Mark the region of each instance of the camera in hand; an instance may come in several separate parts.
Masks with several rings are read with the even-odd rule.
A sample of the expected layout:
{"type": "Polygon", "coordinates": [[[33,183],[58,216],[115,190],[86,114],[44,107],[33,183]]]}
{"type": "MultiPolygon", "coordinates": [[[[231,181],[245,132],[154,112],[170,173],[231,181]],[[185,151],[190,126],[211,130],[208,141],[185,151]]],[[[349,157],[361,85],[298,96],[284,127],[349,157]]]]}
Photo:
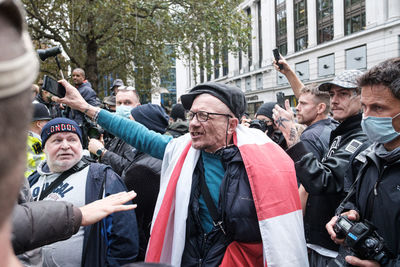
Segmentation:
{"type": "Polygon", "coordinates": [[[255,128],[260,130],[264,132],[267,130],[267,125],[265,121],[263,120],[253,119],[255,120],[250,121],[249,129],[250,128],[255,128]]]}
{"type": "MultiPolygon", "coordinates": [[[[370,222],[366,220],[362,222],[353,222],[348,219],[347,216],[340,216],[333,227],[338,239],[344,239],[344,245],[348,247],[358,258],[368,260],[374,260],[383,265],[388,262],[392,255],[386,246],[383,239],[376,231],[376,227],[370,222]]],[[[331,261],[328,265],[329,267],[340,266],[352,266],[344,261],[345,255],[341,255],[339,254],[337,258],[331,261]]]]}
{"type": "Polygon", "coordinates": [[[87,134],[88,138],[100,139],[101,135],[105,132],[104,131],[100,126],[92,124],[93,125],[89,125],[89,127],[87,129],[87,134]]]}

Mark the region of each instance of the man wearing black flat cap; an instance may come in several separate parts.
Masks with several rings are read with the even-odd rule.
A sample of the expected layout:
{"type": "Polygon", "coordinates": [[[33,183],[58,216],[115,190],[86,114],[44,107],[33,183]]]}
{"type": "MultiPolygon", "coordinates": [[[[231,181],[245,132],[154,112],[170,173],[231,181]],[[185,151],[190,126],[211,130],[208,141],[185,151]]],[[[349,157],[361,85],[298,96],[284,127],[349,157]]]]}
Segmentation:
{"type": "Polygon", "coordinates": [[[244,94],[239,88],[219,83],[207,83],[196,86],[188,93],[181,96],[182,104],[188,110],[189,133],[177,138],[160,134],[150,130],[138,123],[114,115],[104,110],[88,105],[75,89],[65,81],[60,81],[66,88],[66,97],[56,101],[69,105],[73,108],[84,111],[105,129],[118,136],[139,150],[162,160],[160,190],[153,217],[152,228],[146,258],[146,262],[158,262],[181,266],[261,266],[265,264],[284,266],[307,266],[308,263],[303,230],[301,208],[293,163],[283,150],[262,132],[239,125],[239,120],[245,111],[246,103],[244,94]]]}

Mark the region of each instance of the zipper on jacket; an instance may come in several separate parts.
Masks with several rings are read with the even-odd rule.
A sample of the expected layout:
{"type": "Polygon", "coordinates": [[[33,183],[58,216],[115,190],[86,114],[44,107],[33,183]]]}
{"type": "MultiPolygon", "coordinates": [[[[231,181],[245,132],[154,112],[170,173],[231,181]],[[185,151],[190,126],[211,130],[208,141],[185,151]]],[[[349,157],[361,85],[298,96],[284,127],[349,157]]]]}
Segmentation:
{"type": "Polygon", "coordinates": [[[382,180],[383,175],[387,167],[387,166],[386,164],[383,168],[383,169],[378,178],[374,186],[374,196],[377,196],[378,195],[377,188],[379,184],[382,180]]]}

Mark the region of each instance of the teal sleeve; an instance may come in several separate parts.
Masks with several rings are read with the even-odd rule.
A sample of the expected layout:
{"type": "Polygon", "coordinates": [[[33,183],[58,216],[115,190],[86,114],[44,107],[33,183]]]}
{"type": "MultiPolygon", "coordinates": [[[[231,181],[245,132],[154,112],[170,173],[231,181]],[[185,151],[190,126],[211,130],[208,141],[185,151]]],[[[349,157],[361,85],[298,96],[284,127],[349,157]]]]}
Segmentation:
{"type": "Polygon", "coordinates": [[[99,114],[97,122],[102,127],[109,132],[120,138],[137,149],[154,157],[159,159],[163,159],[164,154],[167,144],[172,140],[172,136],[168,136],[157,133],[148,129],[140,123],[115,115],[105,110],[101,110],[99,114]]]}

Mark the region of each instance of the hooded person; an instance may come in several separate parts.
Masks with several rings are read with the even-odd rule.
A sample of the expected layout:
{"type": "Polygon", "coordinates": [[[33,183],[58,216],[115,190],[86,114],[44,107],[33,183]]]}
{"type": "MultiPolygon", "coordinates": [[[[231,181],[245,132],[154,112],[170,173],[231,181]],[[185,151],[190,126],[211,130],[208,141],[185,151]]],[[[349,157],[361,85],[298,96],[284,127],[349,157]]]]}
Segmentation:
{"type": "MultiPolygon", "coordinates": [[[[278,103],[274,102],[266,102],[260,106],[255,115],[255,119],[263,122],[260,123],[266,125],[266,134],[275,142],[284,149],[288,148],[287,147],[286,141],[284,137],[281,132],[276,125],[273,119],[273,112],[274,106],[278,103]]],[[[251,121],[250,126],[251,128],[253,125],[251,121]]]]}
{"type": "MultiPolygon", "coordinates": [[[[139,254],[138,259],[139,261],[144,260],[145,253],[150,236],[150,227],[155,206],[160,186],[160,179],[162,160],[161,160],[141,151],[136,151],[136,153],[130,164],[123,172],[121,177],[129,190],[134,189],[138,196],[135,200],[139,207],[135,210],[137,218],[139,233],[139,254]]],[[[168,124],[168,116],[162,107],[154,104],[145,104],[136,107],[131,110],[131,119],[143,125],[148,129],[157,133],[164,134],[168,124]]]]}

